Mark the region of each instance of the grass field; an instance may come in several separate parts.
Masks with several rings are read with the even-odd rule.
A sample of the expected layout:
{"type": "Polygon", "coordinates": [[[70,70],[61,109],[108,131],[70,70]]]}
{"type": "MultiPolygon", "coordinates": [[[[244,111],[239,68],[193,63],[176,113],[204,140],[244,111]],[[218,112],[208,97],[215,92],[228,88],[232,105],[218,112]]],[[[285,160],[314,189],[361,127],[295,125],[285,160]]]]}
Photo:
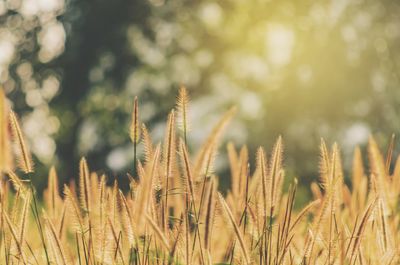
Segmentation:
{"type": "Polygon", "coordinates": [[[104,175],[100,176],[90,170],[84,157],[79,163],[79,184],[59,185],[55,168],[49,170],[48,185],[43,195],[44,203],[39,202],[31,177],[35,174],[32,160],[24,136],[15,113],[10,108],[2,91],[0,96],[0,169],[4,176],[0,183],[0,264],[91,264],[95,265],[108,264],[319,264],[399,264],[400,216],[399,204],[400,182],[400,159],[391,172],[394,137],[383,155],[374,139],[370,137],[368,151],[369,169],[363,167],[363,154],[355,148],[350,185],[345,184],[339,148],[335,143],[330,149],[322,139],[320,147],[320,177],[309,186],[314,197],[302,209],[294,210],[298,180],[293,181],[287,190],[283,190],[285,175],[283,164],[283,139],[279,136],[269,155],[261,146],[257,152],[255,165],[249,163],[251,156],[245,145],[239,149],[231,142],[227,146],[230,168],[230,188],[225,196],[218,191],[218,178],[213,166],[223,131],[235,113],[235,109],[227,110],[199,150],[189,150],[187,141],[190,127],[188,116],[190,102],[186,90],[181,87],[176,107],[168,116],[164,142],[153,143],[148,130],[140,122],[139,101],[135,99],[129,136],[134,146],[135,159],[129,189],[120,187],[117,181],[110,183],[104,175]],[[143,159],[137,159],[136,151],[139,144],[146,150],[143,159]]]}

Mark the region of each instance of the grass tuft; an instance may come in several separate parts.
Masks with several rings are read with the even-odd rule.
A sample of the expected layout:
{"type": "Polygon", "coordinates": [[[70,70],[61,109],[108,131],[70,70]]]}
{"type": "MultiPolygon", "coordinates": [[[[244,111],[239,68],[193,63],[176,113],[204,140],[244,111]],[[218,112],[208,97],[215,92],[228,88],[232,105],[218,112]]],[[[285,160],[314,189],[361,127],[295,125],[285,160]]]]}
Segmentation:
{"type": "Polygon", "coordinates": [[[246,146],[239,148],[232,143],[227,144],[229,164],[231,171],[231,187],[224,196],[218,190],[219,179],[214,170],[214,163],[223,133],[235,113],[234,107],[225,113],[197,152],[192,151],[188,142],[190,101],[187,89],[181,87],[175,113],[173,109],[168,116],[164,142],[154,144],[145,125],[140,126],[138,98],[135,98],[129,135],[134,146],[133,176],[129,174],[129,190],[124,194],[117,180],[109,187],[105,175],[99,176],[90,169],[88,161],[82,157],[79,166],[79,188],[75,184],[65,185],[61,194],[59,180],[54,166],[49,170],[48,185],[44,192],[44,204],[39,204],[31,178],[34,172],[31,156],[16,114],[8,109],[3,91],[0,92],[0,172],[8,178],[0,180],[0,264],[122,265],[223,264],[257,264],[266,265],[301,264],[331,265],[400,264],[400,158],[394,159],[395,139],[393,135],[384,156],[373,137],[369,138],[368,159],[369,170],[365,168],[360,147],[355,149],[351,176],[345,182],[339,146],[334,143],[331,148],[321,139],[320,151],[319,178],[309,186],[313,197],[307,205],[296,207],[297,178],[285,190],[283,184],[286,179],[283,160],[283,139],[279,136],[270,154],[265,147],[258,147],[255,166],[250,163],[249,152],[246,146]],[[143,145],[143,155],[136,153],[138,145],[143,145]],[[15,154],[10,147],[13,140],[16,147],[15,154]],[[7,133],[9,124],[13,130],[12,136],[7,133]]]}

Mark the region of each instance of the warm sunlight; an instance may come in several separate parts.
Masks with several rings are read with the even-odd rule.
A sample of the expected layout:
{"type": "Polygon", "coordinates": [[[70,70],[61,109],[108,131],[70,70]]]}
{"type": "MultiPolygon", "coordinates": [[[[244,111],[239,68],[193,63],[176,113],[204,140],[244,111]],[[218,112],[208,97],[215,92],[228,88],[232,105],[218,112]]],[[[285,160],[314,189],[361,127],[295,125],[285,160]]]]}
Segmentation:
{"type": "Polygon", "coordinates": [[[400,1],[334,0],[194,0],[0,0],[0,265],[340,265],[400,265],[400,156],[398,140],[400,127],[400,1]]]}
{"type": "Polygon", "coordinates": [[[269,61],[270,61],[272,65],[279,67],[279,66],[283,66],[287,64],[291,61],[292,57],[293,48],[295,44],[295,34],[291,29],[280,24],[268,24],[265,39],[265,52],[269,61]]]}

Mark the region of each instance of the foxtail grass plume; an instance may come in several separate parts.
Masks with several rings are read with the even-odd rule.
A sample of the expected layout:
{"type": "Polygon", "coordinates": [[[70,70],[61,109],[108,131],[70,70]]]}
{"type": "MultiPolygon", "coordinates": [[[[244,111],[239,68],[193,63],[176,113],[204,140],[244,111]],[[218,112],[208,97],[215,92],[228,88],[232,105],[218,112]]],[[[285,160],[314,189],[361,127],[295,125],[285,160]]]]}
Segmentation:
{"type": "Polygon", "coordinates": [[[188,115],[189,107],[189,96],[186,87],[182,85],[179,90],[179,94],[178,94],[176,106],[178,119],[178,124],[183,134],[183,138],[186,144],[187,144],[187,133],[189,132],[190,128],[189,113],[188,115]]]}
{"type": "Polygon", "coordinates": [[[134,99],[133,111],[132,112],[130,128],[129,134],[130,138],[133,143],[134,147],[134,174],[136,174],[137,168],[137,146],[139,142],[140,138],[140,133],[139,116],[139,112],[138,99],[136,96],[134,99]]]}
{"type": "Polygon", "coordinates": [[[33,171],[33,163],[30,152],[27,145],[26,145],[24,136],[20,127],[18,119],[16,115],[13,111],[10,111],[10,115],[9,115],[14,141],[16,144],[18,148],[18,164],[21,170],[25,172],[26,173],[32,173],[33,171]]]}
{"type": "Polygon", "coordinates": [[[130,138],[132,142],[137,144],[139,142],[140,138],[140,130],[139,115],[138,98],[136,97],[134,98],[134,102],[133,109],[131,119],[131,123],[129,132],[130,138]]]}
{"type": "Polygon", "coordinates": [[[4,172],[12,169],[11,157],[10,140],[9,132],[8,127],[8,117],[9,109],[8,107],[6,97],[3,89],[0,85],[0,172],[4,172]]]}

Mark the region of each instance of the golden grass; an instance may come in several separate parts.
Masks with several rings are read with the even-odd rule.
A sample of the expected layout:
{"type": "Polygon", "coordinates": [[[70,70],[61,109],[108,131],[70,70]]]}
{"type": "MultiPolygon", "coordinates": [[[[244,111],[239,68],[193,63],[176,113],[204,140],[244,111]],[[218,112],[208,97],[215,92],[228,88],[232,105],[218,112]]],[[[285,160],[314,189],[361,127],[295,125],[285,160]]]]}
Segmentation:
{"type": "Polygon", "coordinates": [[[238,150],[231,142],[227,146],[231,174],[231,188],[225,196],[218,192],[218,179],[213,166],[220,139],[235,111],[231,109],[223,116],[197,153],[188,148],[189,132],[189,97],[186,89],[181,87],[175,111],[169,113],[164,142],[154,146],[145,125],[140,126],[138,101],[135,97],[129,136],[134,144],[135,160],[133,174],[129,175],[130,187],[119,187],[117,180],[108,186],[106,176],[99,176],[89,169],[87,161],[83,157],[79,166],[79,186],[65,185],[61,194],[56,169],[50,168],[47,188],[44,192],[44,207],[39,209],[36,192],[30,178],[33,173],[33,164],[15,113],[7,107],[4,94],[0,91],[0,169],[4,176],[0,183],[0,264],[75,264],[84,265],[121,264],[125,265],[168,264],[324,264],[352,265],[377,264],[400,264],[400,214],[399,206],[400,184],[400,158],[396,161],[394,171],[390,171],[394,145],[394,136],[384,157],[372,136],[369,141],[368,155],[370,168],[365,171],[360,148],[355,149],[350,187],[345,183],[339,149],[334,143],[330,151],[325,142],[321,140],[320,178],[310,186],[314,198],[301,209],[295,211],[297,180],[292,183],[287,191],[282,190],[285,174],[282,161],[284,141],[279,136],[269,158],[262,147],[257,150],[255,167],[251,166],[248,151],[245,146],[238,150]],[[136,150],[141,143],[144,148],[143,160],[137,159],[136,150]],[[12,140],[16,143],[15,158],[9,146],[12,140]],[[20,169],[14,169],[12,164],[17,164],[20,169]],[[8,134],[9,125],[14,133],[8,134]]]}

